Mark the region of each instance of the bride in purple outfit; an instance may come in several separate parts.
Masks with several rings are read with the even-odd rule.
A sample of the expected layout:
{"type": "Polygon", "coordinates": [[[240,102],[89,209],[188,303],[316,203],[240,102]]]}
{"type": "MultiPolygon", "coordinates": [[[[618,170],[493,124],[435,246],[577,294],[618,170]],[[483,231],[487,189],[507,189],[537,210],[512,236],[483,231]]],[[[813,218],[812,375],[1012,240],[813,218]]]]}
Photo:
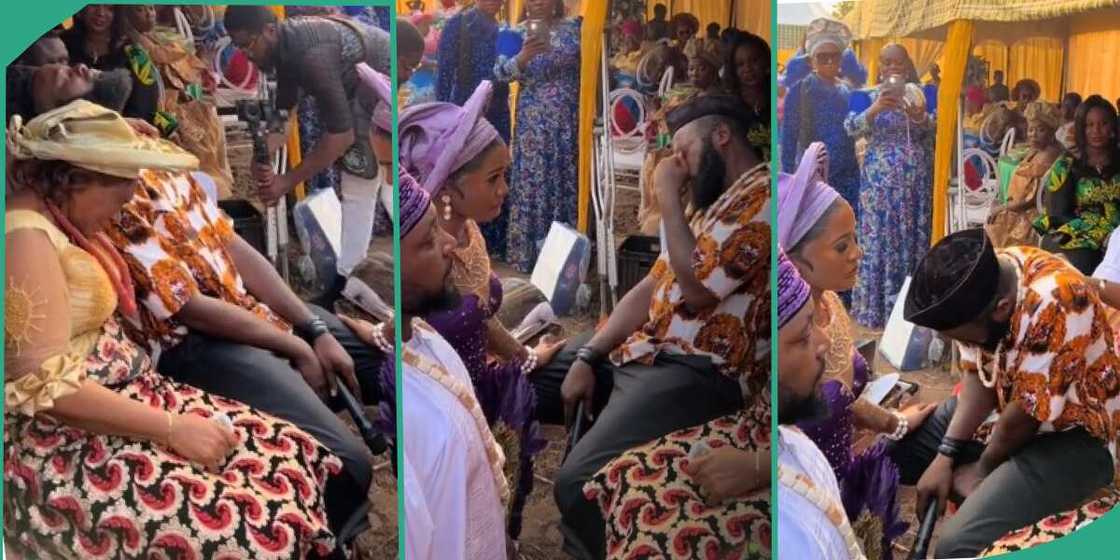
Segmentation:
{"type": "Polygon", "coordinates": [[[544,341],[534,349],[523,346],[502,326],[495,316],[502,303],[502,285],[491,270],[488,250],[478,225],[498,218],[508,191],[505,176],[510,163],[509,149],[497,131],[483,116],[492,92],[491,82],[483,81],[463,106],[440,102],[416,104],[405,109],[399,116],[399,155],[402,172],[408,173],[429,193],[437,211],[437,223],[460,242],[452,251],[452,279],[463,299],[453,311],[435,313],[423,318],[456,349],[470,373],[478,399],[496,438],[509,458],[519,457],[519,461],[507,461],[507,475],[516,493],[511,503],[509,534],[515,539],[520,531],[520,513],[533,484],[532,457],[545,446],[534,417],[535,397],[528,375],[550,361],[563,342],[544,341]]]}
{"type": "Polygon", "coordinates": [[[797,425],[824,453],[837,476],[846,512],[868,558],[892,558],[891,541],[905,533],[908,524],[901,521],[896,497],[899,480],[898,468],[888,456],[881,441],[858,455],[853,452],[853,436],[857,428],[883,434],[889,439],[900,439],[923,422],[937,404],[913,405],[900,411],[888,410],[860,397],[869,379],[870,367],[854,347],[852,322],[837,293],[849,290],[855,285],[862,251],[856,238],[854,213],[849,204],[828,184],[828,153],[823,143],[815,142],[804,152],[795,175],[781,174],[779,180],[779,244],[789,248],[787,254],[811,288],[815,323],[824,331],[829,342],[824,379],[820,386],[821,399],[829,409],[824,419],[797,425]]]}

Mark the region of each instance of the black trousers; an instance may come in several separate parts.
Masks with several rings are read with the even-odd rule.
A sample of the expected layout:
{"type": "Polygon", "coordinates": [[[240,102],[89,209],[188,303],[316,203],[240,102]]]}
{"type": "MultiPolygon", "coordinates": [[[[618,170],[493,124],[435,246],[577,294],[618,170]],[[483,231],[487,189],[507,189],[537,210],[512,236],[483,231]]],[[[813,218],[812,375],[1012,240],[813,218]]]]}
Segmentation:
{"type": "MultiPolygon", "coordinates": [[[[707,358],[696,356],[676,356],[661,354],[650,367],[638,363],[616,368],[607,361],[597,369],[596,409],[600,409],[592,426],[570,451],[556,477],[554,496],[562,516],[561,530],[565,537],[565,551],[578,558],[603,558],[605,554],[605,522],[596,504],[584,498],[583,485],[603,466],[626,451],[679,429],[696,426],[718,417],[735,412],[742,407],[741,390],[738,381],[720,373],[707,358]]],[[[590,335],[583,335],[570,341],[550,364],[532,376],[537,392],[539,417],[543,421],[563,420],[563,407],[559,397],[559,386],[574,360],[575,350],[586,343],[590,335]]]]}
{"type": "MultiPolygon", "coordinates": [[[[348,542],[368,527],[368,493],[372,480],[372,467],[369,452],[363,441],[346,426],[331,407],[316,394],[288,360],[269,351],[192,332],[179,344],[161,355],[157,370],[172,379],[224,397],[236,400],[290,422],[306,431],[343,461],[343,472],[327,481],[324,498],[331,529],[342,544],[348,542]]],[[[323,309],[312,306],[312,311],[327,323],[332,333],[354,361],[364,400],[368,404],[376,403],[379,395],[378,374],[382,355],[359,340],[337,317],[323,309]]]]}
{"type": "MultiPolygon", "coordinates": [[[[935,554],[936,558],[956,558],[973,557],[1007,532],[1032,524],[1050,515],[1074,508],[1098,490],[1111,483],[1113,478],[1113,460],[1104,442],[1079,429],[1038,435],[987,476],[952,516],[943,522],[935,554]]],[[[955,397],[943,402],[922,426],[894,445],[889,452],[899,467],[901,483],[914,486],[934,457],[958,403],[955,397]]],[[[969,443],[958,464],[968,464],[978,460],[984,448],[980,443],[969,443]]]]}

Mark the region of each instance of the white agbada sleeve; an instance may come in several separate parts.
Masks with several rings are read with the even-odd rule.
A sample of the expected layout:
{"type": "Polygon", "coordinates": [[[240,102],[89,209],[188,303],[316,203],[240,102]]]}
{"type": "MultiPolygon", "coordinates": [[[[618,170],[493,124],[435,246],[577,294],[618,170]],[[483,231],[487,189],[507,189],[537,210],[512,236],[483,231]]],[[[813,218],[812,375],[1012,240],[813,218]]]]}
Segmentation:
{"type": "MultiPolygon", "coordinates": [[[[845,541],[839,532],[819,507],[780,483],[778,490],[778,539],[781,558],[801,558],[818,560],[850,560],[845,541]]],[[[809,438],[799,431],[783,426],[779,426],[779,464],[783,468],[804,474],[822,490],[839,502],[840,494],[835,475],[823,454],[809,438]]]]}
{"type": "Polygon", "coordinates": [[[411,551],[407,560],[472,560],[466,558],[467,530],[468,451],[465,440],[456,436],[453,423],[446,413],[451,407],[460,406],[449,398],[443,398],[444,393],[438,384],[405,367],[403,374],[404,392],[404,427],[407,444],[405,448],[406,470],[406,550],[411,551]]]}

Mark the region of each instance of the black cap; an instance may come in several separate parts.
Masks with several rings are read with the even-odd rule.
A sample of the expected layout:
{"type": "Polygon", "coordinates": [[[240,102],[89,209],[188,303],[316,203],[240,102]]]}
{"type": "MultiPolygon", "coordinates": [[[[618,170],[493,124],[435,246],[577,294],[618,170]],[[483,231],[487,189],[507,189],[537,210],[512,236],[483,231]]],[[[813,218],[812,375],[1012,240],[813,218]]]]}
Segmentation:
{"type": "Polygon", "coordinates": [[[904,316],[908,322],[939,331],[949,330],[974,321],[997,297],[999,277],[999,264],[992,243],[983,229],[978,228],[956,232],[939,241],[923,258],[915,269],[905,303],[904,316]]]}

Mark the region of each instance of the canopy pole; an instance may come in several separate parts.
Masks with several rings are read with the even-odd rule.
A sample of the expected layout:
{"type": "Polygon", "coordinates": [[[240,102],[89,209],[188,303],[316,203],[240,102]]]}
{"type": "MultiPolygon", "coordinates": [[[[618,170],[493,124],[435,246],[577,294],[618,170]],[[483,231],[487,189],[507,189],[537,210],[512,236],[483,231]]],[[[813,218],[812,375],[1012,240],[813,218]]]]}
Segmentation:
{"type": "MultiPolygon", "coordinates": [[[[974,33],[974,22],[966,20],[954,20],[949,26],[945,44],[944,56],[945,66],[942,70],[942,82],[938,90],[936,133],[934,160],[932,198],[933,213],[931,223],[931,244],[936,243],[946,235],[948,195],[959,103],[974,33]]],[[[959,194],[963,197],[963,189],[959,194]]]]}

